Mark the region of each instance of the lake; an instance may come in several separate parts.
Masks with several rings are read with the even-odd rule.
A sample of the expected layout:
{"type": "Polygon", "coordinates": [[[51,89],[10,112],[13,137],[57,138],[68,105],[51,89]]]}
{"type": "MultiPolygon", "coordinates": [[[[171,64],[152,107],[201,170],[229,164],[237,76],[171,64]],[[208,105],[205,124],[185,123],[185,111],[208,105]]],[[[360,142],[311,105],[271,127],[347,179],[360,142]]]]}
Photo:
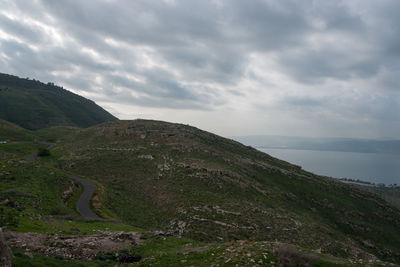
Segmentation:
{"type": "Polygon", "coordinates": [[[316,174],[339,178],[345,178],[358,179],[375,183],[396,184],[400,184],[400,155],[392,154],[365,153],[347,152],[325,151],[302,150],[284,149],[256,148],[272,156],[289,162],[301,166],[304,170],[312,172],[316,174]]]}

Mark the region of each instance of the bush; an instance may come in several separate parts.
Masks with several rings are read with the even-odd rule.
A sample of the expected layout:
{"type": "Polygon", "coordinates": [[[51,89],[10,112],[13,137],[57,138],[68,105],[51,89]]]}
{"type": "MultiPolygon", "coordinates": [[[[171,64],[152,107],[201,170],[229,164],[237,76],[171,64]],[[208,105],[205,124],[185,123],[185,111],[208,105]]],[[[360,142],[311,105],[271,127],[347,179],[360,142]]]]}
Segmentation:
{"type": "Polygon", "coordinates": [[[294,247],[294,246],[290,245],[281,244],[279,245],[273,249],[273,253],[277,260],[280,265],[285,266],[312,266],[318,261],[318,257],[316,255],[308,253],[305,253],[298,250],[294,247]]]}
{"type": "Polygon", "coordinates": [[[130,250],[125,249],[118,252],[101,252],[97,254],[95,258],[96,260],[109,261],[114,261],[122,263],[131,263],[140,261],[142,259],[142,255],[137,254],[130,250]]]}
{"type": "Polygon", "coordinates": [[[49,156],[50,154],[50,153],[49,149],[45,148],[39,148],[38,151],[38,156],[42,157],[45,156],[49,156]]]}

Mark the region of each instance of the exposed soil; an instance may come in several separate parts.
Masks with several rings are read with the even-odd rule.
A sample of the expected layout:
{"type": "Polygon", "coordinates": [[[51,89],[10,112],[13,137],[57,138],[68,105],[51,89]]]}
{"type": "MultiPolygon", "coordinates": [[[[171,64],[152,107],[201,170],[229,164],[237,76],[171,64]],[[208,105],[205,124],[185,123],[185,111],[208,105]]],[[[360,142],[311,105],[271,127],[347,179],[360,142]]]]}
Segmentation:
{"type": "Polygon", "coordinates": [[[135,232],[120,232],[98,231],[98,234],[89,236],[64,236],[44,234],[34,233],[25,233],[8,231],[4,233],[4,236],[8,245],[12,247],[24,249],[26,251],[38,252],[48,256],[58,256],[67,259],[76,259],[87,260],[92,259],[100,252],[113,252],[139,244],[141,235],[135,232]]]}

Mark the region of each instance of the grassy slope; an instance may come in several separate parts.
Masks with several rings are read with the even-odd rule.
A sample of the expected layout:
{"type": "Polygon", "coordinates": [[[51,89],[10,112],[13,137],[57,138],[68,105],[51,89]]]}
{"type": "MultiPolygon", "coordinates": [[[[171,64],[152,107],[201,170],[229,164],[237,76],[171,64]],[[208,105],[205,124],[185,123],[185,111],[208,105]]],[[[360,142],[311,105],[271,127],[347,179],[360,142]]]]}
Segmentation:
{"type": "MultiPolygon", "coordinates": [[[[364,265],[365,261],[354,261],[349,259],[361,258],[368,259],[368,251],[388,260],[397,261],[392,251],[398,251],[395,228],[398,213],[381,200],[371,199],[372,195],[345,185],[304,172],[285,162],[275,159],[248,147],[187,126],[140,120],[132,122],[109,123],[86,130],[59,127],[33,132],[9,125],[17,135],[28,132],[37,142],[13,141],[0,146],[0,201],[9,200],[6,204],[1,204],[1,226],[7,226],[9,230],[72,235],[92,234],[94,230],[137,231],[136,225],[147,230],[154,229],[174,230],[179,237],[179,229],[185,228],[183,234],[187,238],[167,237],[157,237],[146,240],[142,246],[133,249],[144,257],[140,264],[144,266],[151,264],[156,266],[179,265],[209,266],[213,264],[232,266],[253,266],[285,260],[314,262],[316,266],[364,265]],[[70,185],[65,171],[83,175],[96,181],[104,188],[102,204],[107,213],[122,219],[125,224],[81,221],[68,201],[65,205],[61,200],[61,193],[70,185]],[[57,142],[57,146],[52,152],[52,156],[31,161],[24,160],[42,141],[57,142]],[[274,240],[301,245],[300,252],[287,248],[283,257],[273,252],[280,243],[270,242],[274,240]],[[322,252],[346,258],[338,259],[311,251],[319,248],[322,252]],[[363,240],[375,245],[376,249],[365,247],[363,240]],[[361,224],[372,228],[366,232],[358,228],[361,224]],[[250,241],[230,242],[236,239],[249,239],[250,241]],[[376,218],[377,211],[385,218],[376,218]],[[385,258],[378,249],[388,253],[385,258]],[[373,218],[369,221],[362,212],[373,218]],[[391,232],[391,240],[386,237],[391,232]]],[[[33,260],[18,250],[14,250],[17,257],[14,261],[15,266],[24,266],[30,262],[42,266],[52,266],[56,264],[73,266],[114,265],[106,262],[66,262],[62,259],[45,257],[35,253],[33,260]]]]}
{"type": "Polygon", "coordinates": [[[0,141],[33,141],[35,137],[33,133],[31,131],[27,130],[24,129],[12,123],[0,119],[0,141]]]}
{"type": "Polygon", "coordinates": [[[17,124],[28,129],[38,129],[58,125],[68,125],[82,127],[86,127],[100,123],[105,121],[116,120],[116,118],[93,102],[57,86],[50,84],[45,84],[38,81],[18,78],[18,77],[5,74],[0,74],[0,118],[17,124]]]}
{"type": "Polygon", "coordinates": [[[240,144],[188,126],[161,122],[136,120],[107,123],[81,132],[72,143],[66,144],[65,166],[74,166],[71,170],[100,182],[107,189],[104,206],[126,222],[149,229],[163,229],[178,232],[182,229],[186,237],[201,241],[228,241],[237,239],[272,240],[296,244],[342,257],[368,257],[369,252],[385,260],[400,261],[400,212],[375,195],[331,179],[320,177],[301,170],[297,167],[240,144]]]}
{"type": "MultiPolygon", "coordinates": [[[[82,190],[79,186],[64,204],[62,200],[62,193],[70,186],[72,181],[67,178],[65,171],[58,168],[58,160],[60,153],[57,147],[51,152],[51,156],[29,160],[28,156],[36,152],[43,142],[64,136],[61,140],[71,134],[71,128],[56,127],[34,132],[23,129],[10,123],[0,121],[0,135],[9,142],[0,146],[0,227],[4,230],[9,230],[21,232],[31,232],[61,235],[90,235],[99,230],[116,231],[142,231],[141,229],[121,223],[99,222],[89,222],[82,220],[75,210],[75,202],[82,190]]],[[[90,262],[75,260],[71,261],[56,257],[52,258],[36,253],[26,253],[20,249],[13,249],[14,257],[13,266],[114,266],[115,262],[94,261],[90,262]]]]}

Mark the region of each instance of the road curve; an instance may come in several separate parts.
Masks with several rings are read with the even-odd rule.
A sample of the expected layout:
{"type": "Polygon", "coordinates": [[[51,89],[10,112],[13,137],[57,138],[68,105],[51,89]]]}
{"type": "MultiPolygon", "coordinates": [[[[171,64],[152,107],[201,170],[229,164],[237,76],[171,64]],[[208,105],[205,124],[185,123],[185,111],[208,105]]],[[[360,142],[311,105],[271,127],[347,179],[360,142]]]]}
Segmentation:
{"type": "Polygon", "coordinates": [[[90,220],[105,220],[101,218],[91,210],[90,205],[90,201],[94,192],[95,192],[97,188],[95,184],[82,178],[78,177],[74,175],[68,175],[68,177],[82,184],[84,188],[83,192],[76,203],[76,208],[77,210],[85,219],[90,220]]]}
{"type": "MultiPolygon", "coordinates": [[[[79,198],[76,204],[76,208],[79,213],[87,220],[91,220],[104,221],[106,220],[100,217],[91,210],[90,205],[90,201],[94,192],[95,192],[97,188],[96,185],[91,182],[86,180],[86,179],[81,178],[74,175],[66,175],[70,178],[82,184],[84,188],[83,192],[79,198]]],[[[38,153],[34,153],[27,158],[31,161],[34,160],[38,157],[38,153]]],[[[47,149],[50,150],[56,146],[56,144],[54,143],[49,143],[47,149]]]]}

